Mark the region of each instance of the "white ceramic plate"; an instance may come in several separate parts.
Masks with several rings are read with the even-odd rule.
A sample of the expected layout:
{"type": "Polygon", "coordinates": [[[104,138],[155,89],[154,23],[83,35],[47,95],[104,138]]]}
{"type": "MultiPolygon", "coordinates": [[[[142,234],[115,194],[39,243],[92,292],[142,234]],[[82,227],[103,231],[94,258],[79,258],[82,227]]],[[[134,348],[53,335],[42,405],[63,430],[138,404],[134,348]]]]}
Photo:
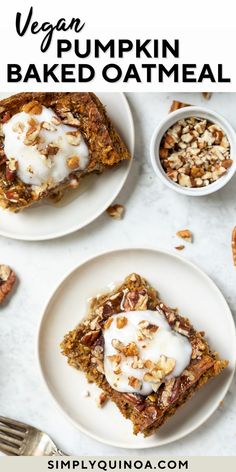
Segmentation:
{"type": "MultiPolygon", "coordinates": [[[[99,176],[95,175],[85,178],[77,190],[68,192],[59,204],[55,204],[47,202],[32,206],[18,214],[14,214],[0,208],[0,235],[15,239],[26,240],[46,240],[60,237],[80,229],[88,224],[101,215],[117,196],[126,181],[131,166],[131,162],[124,162],[118,167],[99,176]]],[[[106,107],[108,113],[115,126],[120,133],[132,155],[134,148],[134,129],[132,115],[127,101],[123,93],[97,93],[98,96],[106,107]]],[[[0,99],[8,95],[0,93],[0,99]]]]}
{"type": "Polygon", "coordinates": [[[39,329],[38,342],[38,353],[40,368],[47,387],[57,404],[76,427],[99,441],[119,447],[130,448],[147,448],[162,445],[183,437],[201,425],[216,409],[228,390],[233,374],[236,356],[235,328],[230,310],[222,294],[209,277],[192,264],[177,256],[164,251],[151,249],[121,249],[96,256],[83,263],[69,274],[55,291],[46,307],[39,329]],[[180,312],[188,316],[196,328],[205,331],[212,347],[219,352],[222,357],[229,360],[229,368],[220,376],[212,381],[201,390],[164,425],[158,433],[147,439],[133,436],[131,422],[123,418],[115,405],[110,402],[102,409],[98,408],[95,401],[98,391],[96,386],[87,384],[84,374],[68,366],[65,357],[61,355],[59,345],[66,333],[75,327],[86,312],[86,303],[89,298],[105,288],[110,282],[120,282],[133,270],[146,277],[153,286],[158,289],[163,300],[171,306],[179,307],[180,312]],[[86,389],[92,393],[90,397],[83,396],[86,389]]]}

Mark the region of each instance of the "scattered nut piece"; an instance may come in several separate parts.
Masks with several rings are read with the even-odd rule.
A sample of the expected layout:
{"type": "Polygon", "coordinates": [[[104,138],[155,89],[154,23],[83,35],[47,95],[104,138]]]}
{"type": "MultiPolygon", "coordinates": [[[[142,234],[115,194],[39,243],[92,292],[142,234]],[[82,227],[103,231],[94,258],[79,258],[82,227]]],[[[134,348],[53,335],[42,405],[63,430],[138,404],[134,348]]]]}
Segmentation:
{"type": "Polygon", "coordinates": [[[138,348],[135,342],[131,342],[127,345],[125,345],[120,341],[116,339],[113,339],[112,342],[112,346],[117,350],[123,354],[127,357],[129,357],[138,356],[139,352],[138,348]]]}
{"type": "Polygon", "coordinates": [[[131,365],[132,368],[135,369],[142,369],[144,366],[144,361],[138,357],[136,356],[133,361],[131,365]]]}
{"type": "Polygon", "coordinates": [[[125,327],[128,322],[128,319],[125,317],[118,317],[120,318],[116,318],[116,325],[118,329],[121,329],[125,327]]]}
{"type": "Polygon", "coordinates": [[[74,117],[72,113],[70,112],[66,112],[62,114],[63,118],[63,123],[73,126],[80,126],[80,120],[78,118],[74,117]]]}
{"type": "Polygon", "coordinates": [[[231,243],[232,247],[233,261],[235,267],[236,265],[236,226],[235,226],[232,232],[232,236],[231,243]]]}
{"type": "Polygon", "coordinates": [[[168,375],[174,370],[176,362],[174,359],[162,355],[161,354],[160,359],[157,363],[155,363],[149,360],[146,360],[143,366],[149,370],[144,375],[144,381],[150,382],[155,384],[156,383],[160,384],[159,383],[163,381],[167,375],[168,375]]]}
{"type": "Polygon", "coordinates": [[[12,290],[16,280],[16,275],[14,271],[8,266],[3,264],[0,264],[0,304],[3,303],[12,290]]]}
{"type": "Polygon", "coordinates": [[[186,229],[187,230],[180,230],[175,234],[179,237],[185,240],[186,241],[191,243],[193,239],[192,234],[190,230],[186,229]]]}
{"type": "Polygon", "coordinates": [[[158,326],[150,323],[146,320],[143,320],[138,323],[139,330],[138,328],[137,337],[137,338],[140,342],[141,341],[145,339],[152,339],[154,335],[159,328],[158,326]]]}
{"type": "Polygon", "coordinates": [[[56,115],[52,117],[51,121],[54,125],[59,126],[61,123],[61,119],[57,116],[56,115]]]}
{"type": "Polygon", "coordinates": [[[189,104],[186,104],[182,102],[174,100],[171,105],[170,110],[169,108],[169,113],[185,107],[190,106],[189,104]]]}
{"type": "Polygon", "coordinates": [[[67,167],[68,165],[69,169],[74,170],[78,168],[80,164],[80,160],[78,156],[72,156],[67,159],[67,167]]]}
{"type": "Polygon", "coordinates": [[[128,383],[130,386],[136,390],[141,390],[142,386],[142,382],[140,380],[133,376],[129,377],[128,378],[128,383]]]}
{"type": "Polygon", "coordinates": [[[124,299],[122,303],[123,309],[126,311],[134,310],[135,311],[140,311],[145,310],[147,309],[148,299],[148,295],[145,290],[132,290],[124,294],[124,299]]]}
{"type": "Polygon", "coordinates": [[[81,140],[81,134],[79,130],[75,131],[67,132],[66,134],[67,140],[70,145],[77,146],[80,144],[81,140]]]}
{"type": "Polygon", "coordinates": [[[113,321],[113,317],[109,317],[105,322],[103,326],[104,329],[108,329],[111,325],[113,321]]]}
{"type": "Polygon", "coordinates": [[[52,126],[54,125],[48,122],[44,121],[41,123],[41,127],[46,130],[52,132],[54,132],[56,130],[55,126],[52,126]]]}
{"type": "Polygon", "coordinates": [[[175,249],[179,251],[181,251],[185,249],[185,246],[183,245],[177,245],[179,246],[175,246],[175,249]]]}
{"type": "Polygon", "coordinates": [[[108,399],[108,397],[107,393],[103,392],[102,392],[97,399],[97,405],[100,409],[101,408],[104,406],[108,399]]]}
{"type": "Polygon", "coordinates": [[[38,101],[34,100],[30,102],[29,102],[22,106],[22,111],[29,114],[34,115],[38,115],[42,113],[42,105],[38,101]]]}
{"type": "Polygon", "coordinates": [[[119,204],[114,204],[116,205],[111,206],[106,210],[109,216],[115,219],[119,219],[118,220],[122,218],[124,213],[124,206],[119,204]]]}
{"type": "Polygon", "coordinates": [[[24,123],[20,122],[17,122],[17,124],[16,122],[12,128],[13,132],[15,132],[19,134],[21,134],[24,130],[25,126],[24,123]]]}
{"type": "Polygon", "coordinates": [[[38,144],[37,148],[40,153],[41,154],[45,156],[51,156],[56,155],[59,150],[59,148],[56,144],[50,143],[49,144],[45,146],[40,144],[38,144]]]}
{"type": "Polygon", "coordinates": [[[211,98],[212,94],[211,92],[202,92],[203,97],[207,100],[209,100],[211,98]]]}
{"type": "Polygon", "coordinates": [[[114,362],[118,364],[121,362],[121,355],[117,354],[113,354],[115,355],[110,355],[106,357],[112,362],[114,362]]]}

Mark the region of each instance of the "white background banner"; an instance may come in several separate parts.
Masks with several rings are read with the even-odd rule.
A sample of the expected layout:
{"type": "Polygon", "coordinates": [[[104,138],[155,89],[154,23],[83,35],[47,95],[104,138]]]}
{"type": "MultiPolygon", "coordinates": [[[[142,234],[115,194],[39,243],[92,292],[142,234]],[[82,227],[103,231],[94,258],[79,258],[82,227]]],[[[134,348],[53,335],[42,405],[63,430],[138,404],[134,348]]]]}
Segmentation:
{"type": "Polygon", "coordinates": [[[95,0],[60,2],[41,0],[11,0],[3,4],[0,20],[1,60],[0,75],[1,91],[30,90],[54,90],[71,91],[75,90],[112,91],[194,91],[236,91],[236,72],[234,52],[235,46],[235,25],[234,2],[227,0],[225,2],[201,0],[194,4],[186,0],[179,2],[172,0],[162,2],[155,0],[137,1],[129,0],[120,0],[116,2],[109,0],[95,0]],[[34,9],[24,36],[18,35],[16,29],[16,12],[22,13],[19,25],[21,33],[25,27],[31,6],[34,9]],[[175,39],[179,46],[178,57],[167,50],[166,58],[162,40],[167,40],[173,49],[175,39]],[[76,32],[73,28],[66,31],[56,31],[64,25],[68,29],[73,17],[80,20],[80,31],[76,32]],[[112,46],[105,52],[99,49],[99,57],[95,57],[96,39],[105,45],[111,40],[112,46]],[[49,47],[45,52],[41,52],[41,45],[46,35],[51,38],[49,47]],[[138,58],[138,45],[143,43],[149,39],[138,58]],[[89,42],[92,51],[83,58],[77,56],[86,53],[89,42]],[[119,59],[119,46],[127,49],[119,59]],[[67,49],[58,57],[59,48],[67,49]],[[86,82],[81,82],[87,78],[92,78],[86,82]]]}

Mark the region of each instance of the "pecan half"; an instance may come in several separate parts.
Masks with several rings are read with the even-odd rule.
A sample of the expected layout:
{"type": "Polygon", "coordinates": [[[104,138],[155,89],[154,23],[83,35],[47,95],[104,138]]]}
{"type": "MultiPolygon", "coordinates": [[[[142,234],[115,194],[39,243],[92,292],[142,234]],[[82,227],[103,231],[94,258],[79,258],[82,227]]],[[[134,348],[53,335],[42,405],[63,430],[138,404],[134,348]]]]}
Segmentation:
{"type": "Polygon", "coordinates": [[[132,393],[123,393],[123,398],[125,398],[127,402],[132,404],[135,408],[136,409],[141,412],[145,407],[145,398],[138,394],[132,393]]]}
{"type": "Polygon", "coordinates": [[[81,343],[87,346],[92,346],[94,342],[95,342],[98,337],[100,333],[100,330],[95,330],[97,331],[90,331],[88,332],[83,336],[82,337],[80,341],[81,341],[81,343]]]}
{"type": "Polygon", "coordinates": [[[0,264],[0,304],[3,303],[12,290],[16,280],[16,275],[15,273],[10,267],[3,264],[0,264]]]}

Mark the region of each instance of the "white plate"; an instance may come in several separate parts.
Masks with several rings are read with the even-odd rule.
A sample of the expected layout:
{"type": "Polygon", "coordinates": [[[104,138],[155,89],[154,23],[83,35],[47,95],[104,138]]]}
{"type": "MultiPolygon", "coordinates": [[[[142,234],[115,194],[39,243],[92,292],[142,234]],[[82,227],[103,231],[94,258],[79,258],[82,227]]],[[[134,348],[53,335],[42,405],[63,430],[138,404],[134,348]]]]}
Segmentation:
{"type": "Polygon", "coordinates": [[[105,443],[126,448],[146,448],[162,445],[183,437],[201,425],[216,409],[228,390],[233,374],[236,356],[235,328],[230,310],[223,296],[212,280],[195,266],[180,257],[164,251],[151,249],[123,249],[101,254],[86,261],[69,274],[55,291],[45,309],[38,333],[38,353],[40,369],[48,389],[57,404],[76,427],[96,439],[105,443]],[[229,367],[224,373],[203,388],[162,427],[158,433],[147,439],[133,436],[131,422],[123,418],[115,405],[110,402],[102,409],[97,408],[95,400],[98,390],[95,385],[88,385],[84,374],[68,366],[66,358],[61,355],[59,345],[66,333],[75,327],[86,312],[88,298],[104,290],[109,283],[122,281],[132,271],[142,274],[158,290],[163,300],[171,306],[178,307],[181,313],[188,316],[196,328],[205,331],[212,347],[220,353],[221,357],[229,360],[229,367]],[[91,391],[91,397],[83,397],[86,390],[91,391]]]}
{"type": "MultiPolygon", "coordinates": [[[[91,222],[104,212],[117,196],[126,181],[131,166],[131,162],[123,162],[120,166],[99,176],[95,175],[83,179],[78,189],[74,191],[68,192],[59,204],[47,203],[42,202],[29,208],[18,214],[14,214],[0,208],[0,235],[15,239],[24,240],[46,240],[64,236],[82,228],[91,222]]],[[[125,97],[122,93],[98,93],[97,95],[105,106],[109,115],[115,126],[120,133],[132,155],[134,148],[134,129],[132,115],[127,101],[125,97]]],[[[0,93],[0,100],[8,95],[0,93]]]]}

